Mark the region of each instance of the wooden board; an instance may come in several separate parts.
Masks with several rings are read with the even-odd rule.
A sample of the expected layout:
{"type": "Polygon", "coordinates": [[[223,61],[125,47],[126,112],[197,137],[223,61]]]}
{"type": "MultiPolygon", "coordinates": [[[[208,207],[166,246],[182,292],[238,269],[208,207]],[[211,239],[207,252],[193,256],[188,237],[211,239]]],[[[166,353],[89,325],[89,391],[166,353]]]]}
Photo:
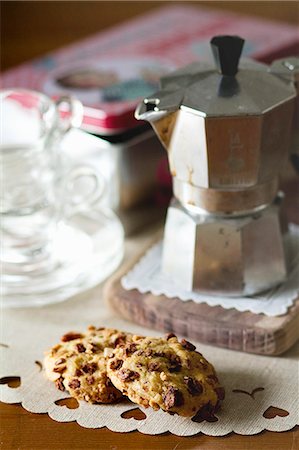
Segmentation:
{"type": "Polygon", "coordinates": [[[141,255],[130,262],[119,271],[108,282],[105,287],[104,294],[105,298],[115,311],[124,318],[147,327],[168,332],[173,332],[191,339],[216,346],[242,351],[261,354],[274,355],[283,353],[295,343],[299,337],[299,298],[285,316],[269,317],[262,314],[254,314],[250,312],[239,312],[234,309],[225,309],[219,306],[211,307],[206,304],[198,304],[192,301],[184,302],[176,298],[169,298],[163,295],[155,296],[150,293],[142,294],[137,289],[131,290],[125,290],[121,285],[120,280],[135,264],[148,248],[145,248],[141,255]]]}
{"type": "MultiPolygon", "coordinates": [[[[289,310],[287,314],[279,317],[271,317],[261,314],[254,314],[250,312],[239,312],[234,309],[225,309],[219,306],[211,307],[206,304],[198,304],[192,301],[184,302],[176,298],[169,298],[163,295],[155,296],[150,293],[142,294],[136,289],[127,291],[121,285],[121,279],[136,263],[149,247],[149,244],[140,254],[123,266],[106,284],[104,294],[107,301],[118,314],[127,319],[147,327],[168,332],[173,332],[197,341],[221,347],[247,352],[269,355],[278,355],[290,348],[299,339],[299,298],[289,310]]],[[[286,217],[293,222],[298,222],[298,180],[288,182],[283,188],[288,194],[284,207],[286,217]]]]}

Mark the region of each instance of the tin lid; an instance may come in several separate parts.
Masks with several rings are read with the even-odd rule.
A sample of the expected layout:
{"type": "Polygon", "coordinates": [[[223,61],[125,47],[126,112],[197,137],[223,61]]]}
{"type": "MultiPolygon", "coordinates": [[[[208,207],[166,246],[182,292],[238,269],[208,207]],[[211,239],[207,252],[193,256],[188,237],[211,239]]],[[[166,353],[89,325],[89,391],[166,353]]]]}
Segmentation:
{"type": "MultiPolygon", "coordinates": [[[[2,88],[21,87],[42,92],[51,97],[62,94],[73,94],[83,102],[85,115],[83,125],[84,129],[93,133],[111,136],[131,127],[137,127],[138,123],[134,118],[134,111],[139,101],[159,89],[159,84],[153,86],[151,91],[144,91],[143,87],[151,79],[146,71],[146,83],[136,82],[140,96],[134,100],[124,96],[121,101],[116,101],[114,88],[119,89],[118,82],[114,76],[108,77],[114,87],[108,88],[108,92],[113,94],[109,101],[102,102],[99,89],[86,85],[84,89],[65,87],[55,81],[71,73],[87,69],[91,74],[86,73],[87,78],[94,72],[101,72],[105,81],[110,72],[116,72],[121,83],[142,78],[143,69],[149,65],[157,70],[157,80],[164,74],[197,60],[202,61],[211,56],[209,40],[216,33],[229,34],[233,28],[235,34],[247,36],[243,53],[260,61],[271,62],[274,58],[297,52],[298,46],[298,31],[295,25],[273,22],[260,18],[244,16],[227,11],[203,8],[198,5],[179,5],[174,2],[169,3],[165,6],[145,13],[145,14],[75,42],[4,72],[1,77],[2,88]]],[[[132,94],[132,84],[128,84],[132,94]]]]}
{"type": "Polygon", "coordinates": [[[97,134],[110,135],[118,134],[129,129],[140,125],[134,118],[133,112],[139,100],[155,91],[159,86],[160,77],[172,71],[174,66],[167,61],[160,58],[154,58],[137,56],[133,57],[104,58],[100,61],[87,60],[83,62],[67,64],[49,72],[44,82],[43,89],[49,96],[55,96],[63,94],[73,95],[84,104],[84,117],[82,127],[86,130],[97,134]]]}
{"type": "Polygon", "coordinates": [[[267,66],[250,60],[239,63],[244,40],[237,36],[217,36],[211,39],[211,45],[215,64],[194,63],[163,77],[161,81],[161,91],[146,99],[137,111],[136,116],[150,121],[160,118],[163,114],[175,111],[180,108],[205,117],[252,115],[259,115],[294,97],[294,88],[288,80],[278,77],[269,71],[267,66]]]}

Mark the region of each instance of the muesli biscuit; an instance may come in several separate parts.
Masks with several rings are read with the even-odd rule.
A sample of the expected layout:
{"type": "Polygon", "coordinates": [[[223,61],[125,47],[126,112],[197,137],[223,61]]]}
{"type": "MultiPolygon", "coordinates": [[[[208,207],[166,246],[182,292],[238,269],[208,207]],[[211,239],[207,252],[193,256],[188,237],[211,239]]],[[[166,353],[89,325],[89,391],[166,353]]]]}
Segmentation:
{"type": "Polygon", "coordinates": [[[175,335],[169,334],[166,339],[134,336],[130,342],[124,343],[113,350],[113,355],[107,363],[107,373],[114,386],[118,389],[132,401],[145,407],[151,407],[156,410],[161,409],[170,413],[176,413],[182,416],[191,416],[202,414],[203,419],[217,411],[224,396],[224,391],[219,382],[213,366],[197,351],[194,345],[183,339],[179,342],[175,335]]]}
{"type": "Polygon", "coordinates": [[[61,342],[53,347],[46,355],[44,361],[45,372],[47,377],[56,384],[57,388],[63,391],[67,390],[71,396],[79,400],[83,400],[93,403],[110,403],[115,401],[122,397],[121,393],[111,382],[107,375],[106,358],[118,344],[125,344],[131,339],[131,334],[121,332],[115,329],[101,328],[90,326],[86,333],[80,333],[70,332],[61,337],[61,342]]]}

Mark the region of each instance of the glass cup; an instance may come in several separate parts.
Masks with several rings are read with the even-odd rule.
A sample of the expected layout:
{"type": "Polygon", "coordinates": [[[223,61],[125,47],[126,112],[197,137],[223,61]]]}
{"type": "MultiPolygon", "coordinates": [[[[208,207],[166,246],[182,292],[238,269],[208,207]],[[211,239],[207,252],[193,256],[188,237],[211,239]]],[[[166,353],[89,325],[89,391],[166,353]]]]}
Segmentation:
{"type": "MultiPolygon", "coordinates": [[[[0,153],[1,182],[0,205],[1,259],[2,288],[9,294],[18,285],[20,290],[31,292],[31,287],[37,279],[46,286],[46,276],[57,269],[57,230],[70,216],[88,209],[102,196],[104,188],[103,180],[92,168],[85,166],[70,167],[58,148],[59,144],[64,135],[73,127],[80,126],[83,115],[83,107],[79,101],[70,97],[61,97],[57,100],[53,101],[41,93],[27,90],[13,89],[0,92],[1,110],[1,130],[0,153]]],[[[70,235],[70,231],[65,231],[66,241],[70,235]]],[[[60,235],[60,245],[64,245],[60,235]]],[[[72,245],[76,246],[76,236],[72,245]]],[[[51,278],[48,282],[54,284],[51,278]]],[[[56,287],[61,287],[61,282],[56,287]]]]}

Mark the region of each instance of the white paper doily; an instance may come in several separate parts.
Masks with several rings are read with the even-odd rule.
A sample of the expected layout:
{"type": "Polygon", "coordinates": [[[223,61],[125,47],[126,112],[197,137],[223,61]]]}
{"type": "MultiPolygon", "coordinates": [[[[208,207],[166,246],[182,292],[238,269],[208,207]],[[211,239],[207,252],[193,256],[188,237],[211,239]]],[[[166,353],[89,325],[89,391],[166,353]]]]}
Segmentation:
{"type": "MultiPolygon", "coordinates": [[[[75,409],[70,409],[65,399],[69,397],[67,393],[57,390],[53,384],[45,378],[41,364],[44,350],[56,343],[61,335],[70,330],[85,330],[90,323],[100,326],[114,327],[139,334],[158,335],[152,330],[146,329],[118,318],[106,307],[102,299],[102,286],[78,296],[67,302],[38,309],[6,310],[2,312],[2,323],[0,341],[0,400],[7,403],[22,403],[23,407],[32,413],[46,413],[53,419],[60,422],[76,421],[81,427],[94,428],[106,427],[113,431],[128,432],[135,430],[148,434],[160,434],[168,431],[181,436],[191,436],[200,432],[214,436],[223,436],[233,431],[245,435],[256,434],[266,429],[272,431],[284,431],[289,430],[299,423],[298,400],[299,381],[298,376],[298,361],[299,345],[295,346],[282,357],[270,357],[246,354],[199,344],[198,348],[215,366],[221,381],[226,391],[226,399],[214,422],[206,422],[196,423],[189,419],[141,408],[146,417],[141,420],[126,417],[126,412],[136,410],[136,405],[126,402],[110,405],[91,405],[81,401],[75,409]],[[20,377],[20,387],[14,388],[9,386],[12,377],[20,377]]],[[[133,241],[129,247],[130,259],[145,243],[143,238],[133,241]]]]}
{"type": "Polygon", "coordinates": [[[262,313],[268,316],[277,316],[285,314],[289,308],[298,297],[299,291],[299,226],[291,224],[289,228],[289,232],[285,237],[284,241],[289,267],[289,274],[287,279],[283,284],[260,295],[244,297],[232,297],[210,296],[192,291],[192,292],[183,290],[175,284],[175,280],[169,278],[161,273],[162,241],[156,244],[151,248],[147,252],[137,264],[121,280],[122,285],[126,290],[137,289],[142,293],[150,292],[157,296],[164,295],[170,298],[176,297],[184,301],[192,300],[197,303],[206,303],[210,306],[220,306],[226,309],[234,308],[240,312],[249,311],[256,314],[262,313]]]}

